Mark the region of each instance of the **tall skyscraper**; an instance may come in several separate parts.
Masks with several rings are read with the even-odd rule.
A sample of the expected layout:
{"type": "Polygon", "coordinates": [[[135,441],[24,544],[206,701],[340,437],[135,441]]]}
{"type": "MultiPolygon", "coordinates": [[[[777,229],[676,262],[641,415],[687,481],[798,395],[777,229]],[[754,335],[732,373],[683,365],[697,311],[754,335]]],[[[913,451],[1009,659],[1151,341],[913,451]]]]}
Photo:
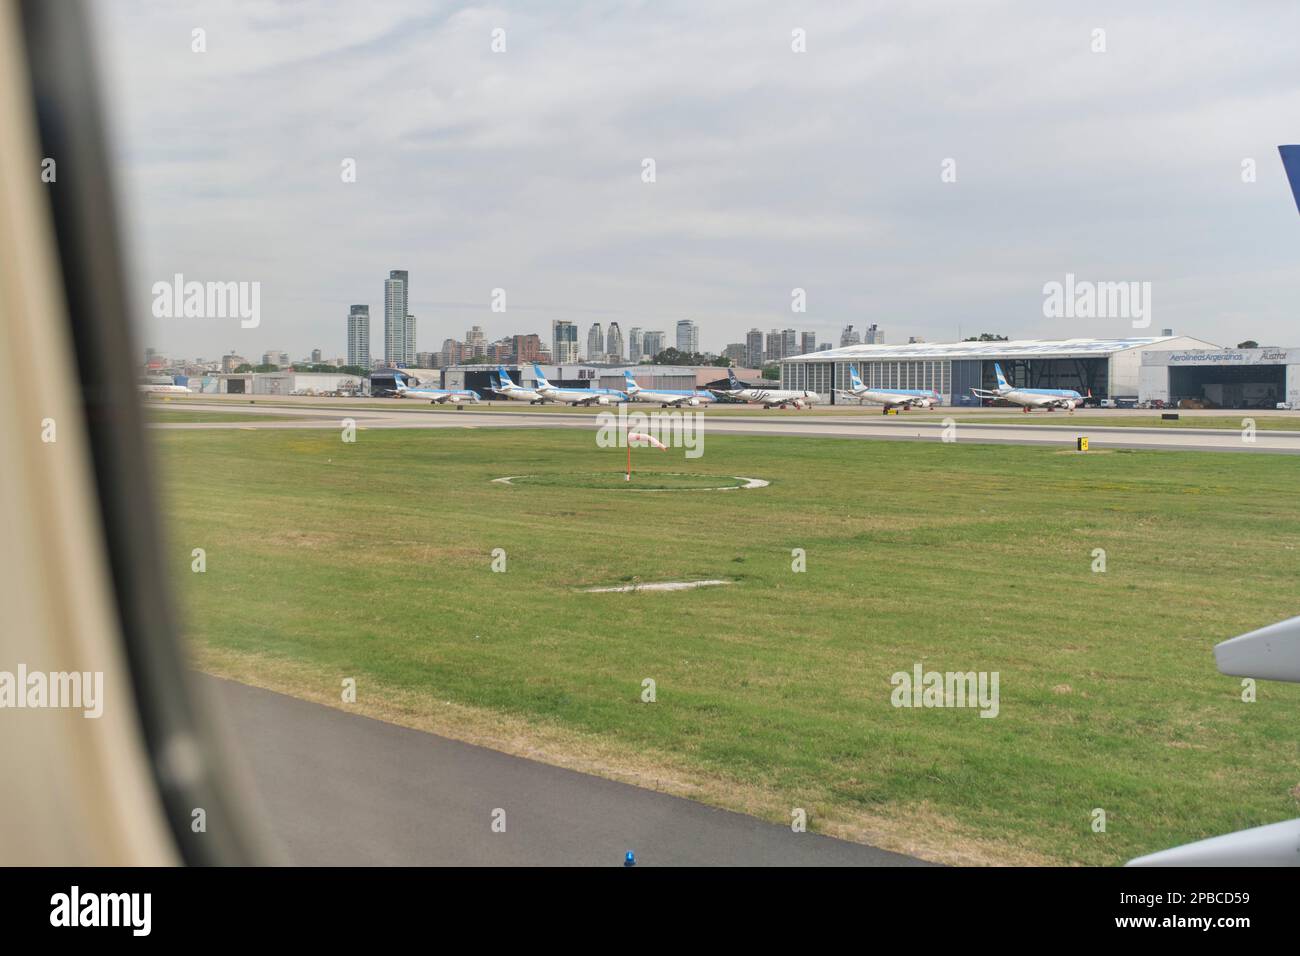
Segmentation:
{"type": "Polygon", "coordinates": [[[601,324],[597,322],[591,326],[587,338],[587,345],[586,358],[588,362],[602,361],[605,351],[605,341],[601,324]]]}
{"type": "Polygon", "coordinates": [[[642,357],[643,337],[643,331],[638,327],[634,327],[629,330],[628,339],[628,361],[633,364],[639,363],[642,357]]]}
{"type": "Polygon", "coordinates": [[[864,344],[884,344],[884,339],[883,330],[880,330],[876,324],[873,324],[868,327],[864,336],[864,344]]]}
{"type": "Polygon", "coordinates": [[[842,331],[840,339],[840,347],[859,344],[861,343],[861,337],[854,329],[852,325],[848,325],[842,331]]]}
{"type": "Polygon", "coordinates": [[[806,354],[816,351],[816,333],[804,331],[802,335],[801,353],[806,354]]]}
{"type": "Polygon", "coordinates": [[[618,363],[623,361],[623,338],[618,322],[611,322],[607,333],[605,349],[608,361],[618,363]]]}
{"type": "Polygon", "coordinates": [[[666,334],[661,331],[646,331],[642,333],[642,358],[655,358],[660,352],[664,351],[666,334]]]}
{"type": "MultiPolygon", "coordinates": [[[[414,349],[408,352],[409,276],[407,270],[392,270],[385,286],[384,358],[389,366],[410,364],[414,355],[414,349]]],[[[414,336],[413,331],[409,334],[409,340],[413,346],[414,336]]]]}
{"type": "Polygon", "coordinates": [[[347,324],[347,364],[368,369],[370,365],[369,322],[369,308],[367,304],[354,304],[350,308],[347,324]]]}
{"type": "Polygon", "coordinates": [[[416,317],[408,313],[403,330],[403,341],[404,363],[408,365],[414,365],[417,347],[416,332],[416,317]]]}
{"type": "Polygon", "coordinates": [[[782,358],[791,357],[800,354],[800,347],[799,334],[797,330],[786,328],[782,333],[782,358]]]}
{"type": "Polygon", "coordinates": [[[699,331],[696,323],[688,319],[678,321],[676,328],[676,346],[678,351],[686,353],[695,353],[699,351],[699,331]]]}
{"type": "Polygon", "coordinates": [[[745,365],[750,368],[761,368],[763,364],[763,333],[758,328],[751,328],[746,337],[746,354],[745,365]]]}
{"type": "Polygon", "coordinates": [[[771,329],[767,334],[766,338],[765,361],[769,363],[780,361],[784,357],[783,346],[783,338],[780,331],[776,329],[771,329]]]}
{"type": "Polygon", "coordinates": [[[553,364],[560,365],[577,363],[578,357],[577,326],[566,320],[552,320],[552,343],[551,360],[553,364]]]}

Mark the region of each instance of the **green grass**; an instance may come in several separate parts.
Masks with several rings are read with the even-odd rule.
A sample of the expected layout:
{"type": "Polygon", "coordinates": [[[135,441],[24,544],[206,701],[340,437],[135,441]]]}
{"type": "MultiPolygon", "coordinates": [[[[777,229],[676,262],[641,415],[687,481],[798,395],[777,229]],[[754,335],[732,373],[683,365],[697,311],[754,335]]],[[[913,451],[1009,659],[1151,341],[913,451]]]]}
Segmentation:
{"type": "Polygon", "coordinates": [[[1300,612],[1300,499],[1296,459],[1287,456],[1131,451],[1082,456],[1029,447],[710,435],[702,459],[638,450],[636,466],[689,474],[758,476],[773,483],[762,490],[642,495],[596,489],[568,476],[602,473],[618,488],[625,459],[576,430],[362,431],[354,445],[319,432],[154,432],[164,469],[171,554],[190,635],[203,648],[265,656],[600,739],[627,754],[668,753],[684,778],[776,793],[776,806],[809,808],[812,820],[885,819],[932,835],[936,817],[952,826],[938,836],[1003,849],[992,858],[1111,864],[1181,842],[1295,816],[1300,687],[1261,681],[1258,703],[1241,703],[1239,681],[1214,670],[1213,643],[1300,612]],[[890,676],[920,661],[927,670],[999,671],[1001,714],[984,720],[973,710],[892,708],[890,676]],[[579,594],[586,586],[724,577],[732,586],[671,593],[579,594]],[[554,482],[502,486],[493,477],[556,475],[554,482]],[[1100,806],[1109,814],[1107,833],[1092,833],[1089,813],[1100,806]],[[207,573],[190,573],[190,550],[206,548],[207,573]],[[640,703],[641,681],[657,681],[657,703],[640,703]],[[507,550],[508,571],[490,571],[494,548],[507,550]],[[1091,573],[1095,548],[1107,551],[1107,573],[1091,573]],[[806,551],[807,572],[791,572],[794,548],[806,551]]]}
{"type": "Polygon", "coordinates": [[[1240,430],[1244,419],[1250,418],[1254,421],[1256,430],[1289,430],[1300,431],[1300,416],[1259,415],[1244,411],[1235,416],[1214,416],[1186,417],[1186,412],[1179,420],[1162,420],[1159,415],[1143,416],[1114,416],[1033,412],[1007,416],[977,415],[963,416],[959,414],[952,416],[961,422],[995,424],[1032,425],[1058,425],[1076,427],[1192,428],[1240,430]]]}
{"type": "MultiPolygon", "coordinates": [[[[246,412],[205,410],[177,408],[146,407],[145,412],[147,421],[154,422],[211,423],[223,423],[238,422],[255,425],[259,422],[266,422],[292,420],[304,417],[290,414],[251,414],[246,412]]],[[[308,412],[305,416],[309,417],[312,413],[308,412]]]]}

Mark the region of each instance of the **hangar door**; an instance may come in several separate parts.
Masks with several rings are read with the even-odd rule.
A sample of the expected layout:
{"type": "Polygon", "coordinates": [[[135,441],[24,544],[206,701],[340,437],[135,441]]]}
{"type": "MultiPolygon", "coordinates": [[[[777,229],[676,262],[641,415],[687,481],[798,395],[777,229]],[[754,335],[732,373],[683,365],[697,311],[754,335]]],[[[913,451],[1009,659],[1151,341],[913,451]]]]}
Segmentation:
{"type": "Polygon", "coordinates": [[[1222,366],[1207,365],[1185,366],[1170,366],[1169,371],[1169,384],[1170,398],[1175,403],[1183,399],[1197,399],[1221,408],[1272,408],[1277,403],[1285,400],[1285,365],[1250,364],[1222,366]]]}

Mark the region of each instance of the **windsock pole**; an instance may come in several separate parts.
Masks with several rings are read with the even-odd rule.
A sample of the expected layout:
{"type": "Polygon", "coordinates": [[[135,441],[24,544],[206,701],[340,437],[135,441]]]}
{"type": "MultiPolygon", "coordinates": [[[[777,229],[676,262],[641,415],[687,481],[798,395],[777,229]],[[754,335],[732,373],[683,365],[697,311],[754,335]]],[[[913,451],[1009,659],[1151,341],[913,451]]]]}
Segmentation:
{"type": "Polygon", "coordinates": [[[627,467],[625,477],[625,481],[630,482],[631,474],[631,452],[630,431],[625,431],[625,436],[627,448],[627,467]]]}

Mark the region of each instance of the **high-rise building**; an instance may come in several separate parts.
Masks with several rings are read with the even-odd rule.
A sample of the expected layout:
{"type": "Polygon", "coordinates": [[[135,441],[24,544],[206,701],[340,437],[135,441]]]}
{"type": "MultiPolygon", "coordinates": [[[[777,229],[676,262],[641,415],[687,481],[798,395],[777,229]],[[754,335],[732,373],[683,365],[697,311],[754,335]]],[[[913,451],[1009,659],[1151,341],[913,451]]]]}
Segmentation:
{"type": "Polygon", "coordinates": [[[586,357],[587,361],[601,361],[605,351],[605,342],[601,324],[597,322],[592,324],[587,337],[586,357]]]}
{"type": "Polygon", "coordinates": [[[472,355],[481,357],[487,354],[487,343],[485,335],[481,326],[475,325],[470,328],[466,333],[465,344],[470,351],[472,355]]]}
{"type": "Polygon", "coordinates": [[[629,330],[628,337],[628,361],[633,364],[639,363],[642,357],[643,339],[643,331],[638,327],[634,327],[629,330]]]}
{"type": "Polygon", "coordinates": [[[575,364],[579,357],[576,325],[566,320],[552,320],[552,341],[551,360],[554,365],[575,364]]]}
{"type": "Polygon", "coordinates": [[[884,344],[884,339],[883,330],[880,330],[875,323],[869,326],[864,335],[864,344],[884,344]]]}
{"type": "Polygon", "coordinates": [[[852,325],[848,325],[842,331],[840,339],[840,346],[843,347],[851,345],[861,344],[861,337],[854,329],[852,325]]]}
{"type": "Polygon", "coordinates": [[[262,358],[262,365],[273,365],[277,367],[283,367],[289,364],[287,352],[276,350],[270,350],[265,352],[262,358]]]}
{"type": "Polygon", "coordinates": [[[623,338],[618,322],[611,322],[609,328],[606,339],[606,350],[607,360],[614,363],[621,363],[623,358],[623,338]]]}
{"type": "MultiPolygon", "coordinates": [[[[384,357],[389,366],[410,365],[414,349],[408,354],[407,349],[408,337],[409,275],[406,270],[391,270],[389,278],[385,281],[384,312],[384,357]]],[[[413,344],[414,337],[413,332],[408,338],[413,344]]]]}
{"type": "Polygon", "coordinates": [[[748,353],[748,347],[746,343],[733,343],[726,346],[723,351],[723,357],[727,358],[733,365],[742,365],[747,361],[748,353]]]}
{"type": "Polygon", "coordinates": [[[310,361],[314,364],[322,364],[322,350],[318,348],[312,350],[310,354],[310,361]]]}
{"type": "Polygon", "coordinates": [[[776,329],[771,329],[766,336],[765,360],[767,363],[778,362],[784,357],[783,345],[784,341],[781,332],[776,329]]]}
{"type": "Polygon", "coordinates": [[[666,335],[663,331],[646,331],[642,333],[642,358],[648,358],[652,359],[664,350],[666,335]]]}
{"type": "Polygon", "coordinates": [[[413,364],[417,346],[416,331],[416,317],[408,313],[403,330],[403,341],[404,363],[408,365],[413,364]]]}
{"type": "Polygon", "coordinates": [[[761,368],[763,364],[763,333],[758,328],[751,328],[748,332],[746,338],[746,357],[744,365],[750,368],[761,368]]]}
{"type": "Polygon", "coordinates": [[[676,347],[679,352],[694,354],[699,351],[699,332],[697,324],[693,320],[685,319],[677,322],[676,329],[676,347]]]}
{"type": "Polygon", "coordinates": [[[535,334],[513,335],[512,351],[514,361],[521,364],[535,363],[542,364],[542,344],[539,336],[535,334]]]}
{"type": "Polygon", "coordinates": [[[782,333],[782,357],[785,358],[794,356],[800,354],[800,345],[799,334],[797,330],[786,328],[782,333]]]}
{"type": "Polygon", "coordinates": [[[802,332],[801,353],[804,354],[810,353],[816,351],[816,332],[802,332]]]}
{"type": "Polygon", "coordinates": [[[365,304],[355,304],[351,306],[347,322],[347,365],[369,368],[370,363],[369,324],[369,307],[365,304]]]}

